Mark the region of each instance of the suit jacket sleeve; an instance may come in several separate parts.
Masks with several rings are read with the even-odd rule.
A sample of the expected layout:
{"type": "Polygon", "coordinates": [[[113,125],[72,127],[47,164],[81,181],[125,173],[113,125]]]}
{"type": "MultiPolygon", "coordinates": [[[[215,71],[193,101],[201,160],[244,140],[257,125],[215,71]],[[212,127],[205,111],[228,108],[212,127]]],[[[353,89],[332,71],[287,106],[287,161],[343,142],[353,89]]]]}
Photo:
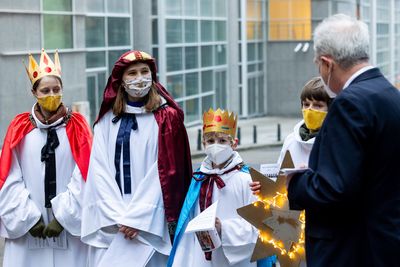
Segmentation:
{"type": "Polygon", "coordinates": [[[368,133],[371,129],[367,111],[368,109],[355,98],[347,94],[347,98],[340,96],[335,100],[322,127],[314,145],[310,158],[309,165],[311,169],[303,174],[294,176],[289,184],[288,195],[291,209],[318,209],[330,206],[341,206],[360,192],[363,182],[361,178],[366,169],[363,163],[365,160],[365,150],[368,149],[367,139],[368,133]]]}

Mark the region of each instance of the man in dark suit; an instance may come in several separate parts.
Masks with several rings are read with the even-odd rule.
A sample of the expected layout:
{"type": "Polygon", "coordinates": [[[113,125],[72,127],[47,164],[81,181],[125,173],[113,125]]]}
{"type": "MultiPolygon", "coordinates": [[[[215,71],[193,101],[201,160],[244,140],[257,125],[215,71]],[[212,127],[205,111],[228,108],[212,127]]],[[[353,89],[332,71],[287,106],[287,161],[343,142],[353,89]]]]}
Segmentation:
{"type": "Polygon", "coordinates": [[[368,65],[369,37],[367,24],[344,15],[335,15],[326,19],[315,29],[314,38],[315,61],[328,92],[332,97],[336,95],[314,145],[309,162],[309,169],[303,173],[288,177],[288,196],[291,209],[306,209],[306,248],[307,266],[400,266],[400,91],[394,88],[378,69],[368,65]]]}

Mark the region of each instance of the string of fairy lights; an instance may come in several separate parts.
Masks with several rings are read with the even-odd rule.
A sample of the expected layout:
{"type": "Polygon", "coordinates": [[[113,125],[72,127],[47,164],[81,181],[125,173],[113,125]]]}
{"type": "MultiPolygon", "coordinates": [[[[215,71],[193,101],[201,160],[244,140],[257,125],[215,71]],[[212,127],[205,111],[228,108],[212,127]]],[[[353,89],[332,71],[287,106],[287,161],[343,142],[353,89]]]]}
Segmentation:
{"type": "MultiPolygon", "coordinates": [[[[264,231],[260,230],[259,236],[262,242],[271,244],[274,248],[279,250],[281,255],[287,255],[291,259],[296,259],[296,254],[300,255],[304,254],[305,234],[304,232],[305,228],[305,213],[303,210],[300,214],[298,219],[301,225],[301,231],[299,239],[294,243],[288,251],[286,250],[282,241],[274,239],[271,235],[264,231]]],[[[281,208],[285,205],[288,200],[287,197],[287,193],[276,192],[275,196],[271,198],[263,198],[263,196],[258,195],[258,200],[252,204],[256,207],[262,202],[264,205],[264,209],[267,210],[272,207],[281,208]]]]}

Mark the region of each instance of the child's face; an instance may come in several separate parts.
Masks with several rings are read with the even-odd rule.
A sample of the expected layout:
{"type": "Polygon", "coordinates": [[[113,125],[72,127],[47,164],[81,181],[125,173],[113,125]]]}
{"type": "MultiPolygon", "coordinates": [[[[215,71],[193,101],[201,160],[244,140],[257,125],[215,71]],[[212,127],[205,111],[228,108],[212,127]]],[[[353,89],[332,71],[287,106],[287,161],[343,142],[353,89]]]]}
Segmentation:
{"type": "Polygon", "coordinates": [[[204,134],[203,144],[206,148],[209,145],[216,144],[227,145],[231,145],[234,143],[230,135],[222,133],[220,133],[210,132],[212,133],[208,133],[204,134]]]}
{"type": "Polygon", "coordinates": [[[317,100],[311,99],[306,98],[303,102],[302,100],[302,109],[312,109],[320,111],[328,111],[328,106],[326,102],[317,100]]]}

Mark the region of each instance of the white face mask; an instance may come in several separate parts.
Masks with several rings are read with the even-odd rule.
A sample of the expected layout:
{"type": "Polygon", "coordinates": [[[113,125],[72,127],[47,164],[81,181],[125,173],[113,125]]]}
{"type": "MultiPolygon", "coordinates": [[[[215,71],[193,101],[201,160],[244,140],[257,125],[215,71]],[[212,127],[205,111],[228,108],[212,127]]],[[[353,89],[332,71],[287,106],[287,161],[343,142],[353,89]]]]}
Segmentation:
{"type": "Polygon", "coordinates": [[[210,158],[211,161],[218,165],[219,165],[226,162],[232,155],[233,154],[233,150],[231,146],[229,145],[214,144],[210,145],[207,145],[205,151],[206,155],[210,158]]]}
{"type": "Polygon", "coordinates": [[[123,82],[123,85],[126,91],[130,96],[135,97],[143,97],[147,95],[151,88],[152,83],[152,79],[151,76],[143,76],[135,79],[129,80],[123,82]]]}
{"type": "Polygon", "coordinates": [[[326,84],[322,78],[321,76],[321,79],[324,85],[324,89],[329,96],[330,98],[334,98],[338,95],[330,89],[329,84],[331,76],[331,74],[329,74],[327,84],[326,84]]]}

